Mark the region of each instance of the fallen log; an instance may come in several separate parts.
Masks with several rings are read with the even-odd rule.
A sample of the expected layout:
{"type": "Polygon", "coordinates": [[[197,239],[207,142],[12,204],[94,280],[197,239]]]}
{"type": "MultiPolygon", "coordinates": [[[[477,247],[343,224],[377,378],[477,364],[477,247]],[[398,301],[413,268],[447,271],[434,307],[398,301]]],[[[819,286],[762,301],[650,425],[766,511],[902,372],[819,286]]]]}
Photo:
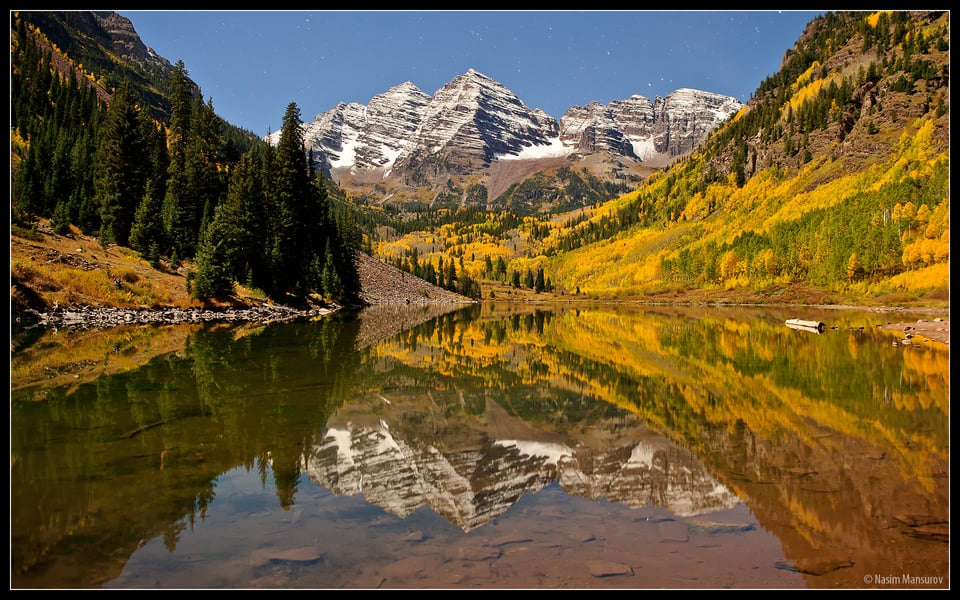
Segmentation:
{"type": "Polygon", "coordinates": [[[790,328],[804,331],[813,332],[818,334],[823,332],[825,328],[825,324],[823,322],[797,319],[788,319],[785,324],[790,328]]]}

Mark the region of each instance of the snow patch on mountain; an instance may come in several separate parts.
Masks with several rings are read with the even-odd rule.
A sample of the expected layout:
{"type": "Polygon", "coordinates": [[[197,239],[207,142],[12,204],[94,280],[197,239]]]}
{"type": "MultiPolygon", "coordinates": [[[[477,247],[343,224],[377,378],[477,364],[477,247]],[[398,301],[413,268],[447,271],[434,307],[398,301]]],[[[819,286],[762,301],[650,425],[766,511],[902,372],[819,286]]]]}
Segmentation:
{"type": "Polygon", "coordinates": [[[562,157],[571,153],[572,149],[561,141],[559,137],[555,137],[547,140],[548,144],[526,146],[516,154],[508,153],[495,155],[495,160],[532,160],[545,158],[562,157]]]}

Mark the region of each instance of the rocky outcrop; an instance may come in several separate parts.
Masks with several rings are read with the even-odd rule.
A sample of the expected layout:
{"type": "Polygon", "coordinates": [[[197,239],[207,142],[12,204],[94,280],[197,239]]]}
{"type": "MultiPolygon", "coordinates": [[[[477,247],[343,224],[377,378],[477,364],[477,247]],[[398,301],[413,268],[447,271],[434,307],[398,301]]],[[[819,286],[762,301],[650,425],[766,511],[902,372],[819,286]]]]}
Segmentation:
{"type": "Polygon", "coordinates": [[[422,118],[426,107],[430,101],[430,97],[411,82],[406,82],[382,94],[375,96],[366,108],[365,124],[357,139],[353,169],[374,169],[384,167],[389,168],[406,147],[409,140],[415,136],[422,123],[422,118]]]}
{"type": "Polygon", "coordinates": [[[534,112],[502,84],[472,69],[465,74],[457,77],[437,91],[425,109],[424,117],[413,139],[397,160],[396,169],[401,170],[419,165],[427,157],[441,154],[480,166],[487,165],[497,155],[517,155],[526,147],[548,145],[550,134],[556,127],[556,122],[542,111],[534,112]]]}
{"type": "Polygon", "coordinates": [[[94,13],[100,25],[109,35],[111,48],[119,55],[138,63],[142,66],[149,64],[159,67],[165,71],[169,71],[172,66],[168,60],[160,56],[150,48],[145,45],[135,30],[131,21],[127,18],[111,11],[99,11],[94,13]]]}
{"type": "MultiPolygon", "coordinates": [[[[316,161],[327,174],[341,169],[353,172],[372,171],[391,168],[398,155],[407,147],[421,125],[425,108],[431,98],[409,81],[374,97],[367,106],[357,103],[341,103],[329,111],[317,115],[312,122],[304,124],[304,138],[308,149],[312,150],[316,161]]],[[[278,143],[280,131],[267,136],[271,143],[278,143]]]]}
{"type": "Polygon", "coordinates": [[[662,99],[658,97],[654,103],[654,150],[659,154],[674,157],[691,152],[702,141],[720,124],[738,112],[743,105],[734,98],[692,89],[680,89],[662,99]]]}

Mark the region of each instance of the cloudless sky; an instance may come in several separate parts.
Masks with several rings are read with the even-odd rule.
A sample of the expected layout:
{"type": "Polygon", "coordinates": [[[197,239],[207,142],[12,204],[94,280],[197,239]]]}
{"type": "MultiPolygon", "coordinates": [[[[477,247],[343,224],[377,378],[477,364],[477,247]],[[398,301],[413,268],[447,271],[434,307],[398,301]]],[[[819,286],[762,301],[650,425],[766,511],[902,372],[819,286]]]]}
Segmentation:
{"type": "Polygon", "coordinates": [[[455,77],[472,68],[502,83],[530,108],[540,108],[558,120],[568,108],[596,101],[604,104],[638,94],[653,99],[684,87],[733,96],[746,103],[762,81],[778,71],[785,51],[792,48],[807,24],[823,11],[221,11],[118,11],[130,20],[144,43],[173,64],[180,60],[219,116],[260,136],[279,130],[288,104],[296,101],[305,122],[345,101],[368,104],[373,97],[409,80],[430,96],[455,77]]]}

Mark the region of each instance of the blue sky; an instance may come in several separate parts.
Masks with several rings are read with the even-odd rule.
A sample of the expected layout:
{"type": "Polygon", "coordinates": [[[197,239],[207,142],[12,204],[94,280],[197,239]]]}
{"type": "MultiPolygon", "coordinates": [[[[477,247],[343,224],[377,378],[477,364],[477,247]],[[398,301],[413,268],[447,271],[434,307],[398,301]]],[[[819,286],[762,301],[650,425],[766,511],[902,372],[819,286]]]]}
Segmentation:
{"type": "Polygon", "coordinates": [[[745,103],[763,80],[778,71],[784,52],[791,48],[808,23],[821,11],[211,11],[116,11],[130,19],[143,42],[172,63],[180,59],[218,115],[261,136],[279,129],[288,103],[297,102],[304,122],[342,102],[369,103],[372,97],[409,80],[429,95],[470,67],[502,83],[531,108],[541,108],[558,120],[570,106],[625,99],[636,93],[651,99],[684,87],[734,96],[745,103]]]}

